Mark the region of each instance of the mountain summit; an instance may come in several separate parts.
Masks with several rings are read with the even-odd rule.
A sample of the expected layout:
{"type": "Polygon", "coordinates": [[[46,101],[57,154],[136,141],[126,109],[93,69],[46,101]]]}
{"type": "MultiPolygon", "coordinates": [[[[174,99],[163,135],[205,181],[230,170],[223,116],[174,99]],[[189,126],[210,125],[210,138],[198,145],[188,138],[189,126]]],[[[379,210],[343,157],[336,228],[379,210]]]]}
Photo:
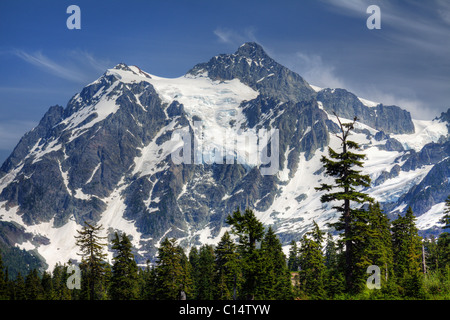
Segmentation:
{"type": "Polygon", "coordinates": [[[411,206],[416,214],[421,232],[436,232],[446,196],[450,193],[449,174],[450,147],[447,114],[432,121],[413,120],[409,113],[397,106],[386,106],[381,103],[371,103],[341,88],[315,90],[299,75],[276,62],[257,43],[245,43],[232,54],[221,54],[195,66],[185,76],[169,79],[150,74],[137,67],[121,63],[106,72],[71,98],[66,107],[52,106],[33,130],[25,134],[0,169],[0,247],[9,252],[20,248],[40,262],[42,268],[52,268],[55,263],[77,258],[74,238],[84,221],[103,225],[106,235],[120,230],[131,236],[138,262],[144,264],[147,259],[153,259],[162,240],[166,237],[174,237],[185,247],[216,242],[227,228],[226,217],[237,207],[251,207],[266,226],[271,225],[285,245],[297,239],[316,221],[322,228],[339,217],[331,206],[320,204],[320,194],[313,189],[325,178],[320,161],[329,145],[338,150],[336,114],[344,120],[359,117],[353,138],[360,144],[367,156],[364,169],[374,182],[367,192],[380,201],[391,217],[411,206]],[[276,149],[269,153],[269,138],[254,150],[251,145],[239,144],[240,139],[276,129],[278,133],[276,149]],[[267,164],[252,160],[263,151],[272,156],[270,165],[277,165],[273,174],[264,174],[262,170],[267,164]],[[172,159],[181,146],[196,147],[182,162],[172,159]],[[189,142],[173,139],[183,133],[195,133],[202,133],[189,142]],[[222,153],[215,151],[228,146],[233,147],[222,153]],[[211,162],[212,151],[219,155],[211,162]]]}
{"type": "Polygon", "coordinates": [[[283,101],[299,101],[311,99],[315,93],[308,83],[299,75],[281,65],[268,56],[261,46],[253,42],[243,44],[234,54],[223,54],[213,57],[209,62],[199,64],[189,71],[188,74],[196,75],[206,72],[211,79],[216,80],[227,80],[238,79],[247,85],[265,95],[276,97],[283,101]]]}

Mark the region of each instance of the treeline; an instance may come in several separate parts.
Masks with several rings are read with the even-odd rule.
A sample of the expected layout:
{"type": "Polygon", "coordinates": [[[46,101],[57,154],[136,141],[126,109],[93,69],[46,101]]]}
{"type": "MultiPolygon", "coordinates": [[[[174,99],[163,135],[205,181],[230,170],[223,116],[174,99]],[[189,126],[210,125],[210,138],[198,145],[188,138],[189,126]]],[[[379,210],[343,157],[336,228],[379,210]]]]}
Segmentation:
{"type": "MultiPolygon", "coordinates": [[[[349,266],[345,258],[344,239],[335,239],[330,233],[325,234],[314,221],[311,231],[304,234],[300,241],[291,243],[288,258],[283,252],[281,242],[270,227],[266,231],[251,209],[241,213],[239,209],[226,219],[232,228],[230,233],[225,232],[216,246],[206,245],[191,248],[187,253],[172,239],[166,238],[161,242],[155,264],[141,268],[137,266],[132,250],[130,238],[125,234],[115,234],[110,244],[115,253],[112,264],[105,261],[105,251],[107,246],[98,235],[102,227],[86,224],[77,237],[77,242],[82,256],[79,288],[73,288],[75,274],[68,270],[69,265],[56,265],[52,272],[39,273],[35,268],[24,277],[19,273],[14,280],[9,279],[7,269],[3,267],[0,256],[0,299],[21,300],[196,300],[225,300],[240,299],[275,300],[297,299],[450,299],[450,233],[444,231],[438,238],[422,239],[415,224],[416,219],[411,209],[391,222],[376,203],[367,210],[366,220],[358,234],[359,242],[355,242],[355,258],[349,266]],[[372,273],[367,273],[368,266],[376,266],[379,271],[380,289],[368,289],[367,282],[372,273]],[[349,288],[345,278],[348,268],[352,269],[353,286],[349,288]]],[[[445,228],[450,228],[450,197],[444,218],[445,228]]]]}
{"type": "MultiPolygon", "coordinates": [[[[357,236],[353,237],[354,254],[350,265],[346,260],[344,239],[334,240],[329,232],[326,237],[315,222],[311,231],[305,234],[298,245],[292,241],[288,259],[288,266],[291,271],[295,271],[295,296],[301,299],[450,299],[450,233],[444,232],[437,238],[424,239],[418,235],[418,230],[415,223],[416,219],[411,208],[391,222],[380,208],[379,204],[375,204],[366,211],[365,218],[359,217],[357,236]],[[375,266],[379,282],[379,288],[370,288],[375,282],[374,274],[369,266],[375,266]],[[346,281],[345,276],[350,268],[352,277],[350,285],[346,281]]],[[[443,221],[447,221],[444,228],[450,228],[450,213],[447,209],[443,221]]],[[[450,197],[447,201],[447,207],[450,208],[450,197]]]]}
{"type": "Polygon", "coordinates": [[[246,210],[242,214],[238,208],[227,220],[232,227],[232,233],[238,237],[233,237],[229,232],[225,232],[217,246],[204,245],[199,248],[194,247],[187,253],[177,244],[175,239],[165,238],[160,244],[155,264],[142,268],[137,267],[130,239],[126,234],[116,234],[111,243],[114,254],[112,265],[105,261],[105,250],[107,245],[99,235],[102,226],[94,226],[86,223],[76,240],[82,257],[79,267],[81,272],[79,288],[68,289],[75,286],[74,273],[68,272],[68,265],[56,265],[52,273],[44,272],[40,276],[35,268],[25,278],[19,273],[15,280],[10,280],[0,261],[0,299],[23,300],[102,300],[106,299],[119,300],[136,300],[140,299],[151,300],[184,299],[207,300],[256,299],[294,299],[294,291],[281,242],[270,227],[267,231],[251,210],[246,210]]]}

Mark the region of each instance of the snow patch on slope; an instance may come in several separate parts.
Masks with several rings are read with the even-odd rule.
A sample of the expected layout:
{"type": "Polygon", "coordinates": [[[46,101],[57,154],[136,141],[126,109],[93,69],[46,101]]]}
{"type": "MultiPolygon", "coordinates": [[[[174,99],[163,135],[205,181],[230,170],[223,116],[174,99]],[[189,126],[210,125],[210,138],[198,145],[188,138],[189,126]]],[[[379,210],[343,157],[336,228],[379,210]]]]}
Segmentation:
{"type": "Polygon", "coordinates": [[[425,230],[435,226],[439,226],[443,225],[439,222],[442,217],[443,217],[445,206],[445,202],[434,205],[434,206],[430,207],[432,208],[425,213],[417,218],[416,224],[419,230],[425,230]]]}
{"type": "Polygon", "coordinates": [[[441,122],[437,120],[416,120],[412,119],[415,129],[415,133],[411,134],[391,135],[391,137],[397,139],[403,146],[407,150],[412,149],[416,151],[420,151],[423,147],[425,145],[432,142],[437,142],[441,136],[445,137],[449,134],[446,122],[441,122]]]}

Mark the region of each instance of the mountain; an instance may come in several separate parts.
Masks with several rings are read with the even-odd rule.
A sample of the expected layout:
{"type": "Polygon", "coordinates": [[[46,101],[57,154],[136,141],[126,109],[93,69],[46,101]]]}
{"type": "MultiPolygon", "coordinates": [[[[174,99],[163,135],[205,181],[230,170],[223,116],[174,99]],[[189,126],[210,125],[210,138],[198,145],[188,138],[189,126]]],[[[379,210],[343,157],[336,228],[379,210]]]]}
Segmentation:
{"type": "Polygon", "coordinates": [[[184,247],[217,242],[227,227],[225,217],[238,207],[251,207],[266,226],[271,225],[285,245],[299,239],[315,220],[323,229],[338,217],[331,204],[320,204],[320,194],[313,188],[330,177],[325,177],[319,160],[329,145],[338,150],[340,141],[334,135],[338,129],[335,113],[342,119],[359,119],[352,139],[360,143],[367,158],[364,171],[372,177],[372,185],[367,191],[378,200],[392,217],[412,206],[418,218],[418,224],[422,233],[436,233],[446,197],[450,194],[450,166],[449,111],[432,121],[414,120],[407,110],[365,100],[344,89],[317,88],[267,55],[262,47],[255,43],[244,43],[234,54],[222,54],[195,66],[182,77],[170,79],[158,77],[136,67],[120,63],[72,97],[66,107],[52,105],[34,129],[24,135],[0,169],[0,247],[9,252],[22,249],[21,254],[27,258],[42,261],[41,268],[53,268],[55,263],[77,258],[74,238],[84,221],[101,224],[107,235],[118,229],[131,236],[138,262],[144,264],[147,259],[153,259],[163,237],[175,237],[184,247]]]}

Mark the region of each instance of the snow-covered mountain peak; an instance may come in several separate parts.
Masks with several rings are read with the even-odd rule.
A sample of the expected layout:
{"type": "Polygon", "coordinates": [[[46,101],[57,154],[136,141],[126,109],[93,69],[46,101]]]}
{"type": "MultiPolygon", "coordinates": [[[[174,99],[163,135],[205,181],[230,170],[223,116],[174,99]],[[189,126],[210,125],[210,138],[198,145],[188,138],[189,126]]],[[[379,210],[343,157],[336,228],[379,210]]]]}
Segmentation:
{"type": "Polygon", "coordinates": [[[368,192],[379,200],[386,212],[396,215],[411,204],[416,215],[425,217],[422,226],[434,233],[432,221],[442,213],[442,204],[450,190],[450,142],[448,138],[449,111],[433,121],[414,121],[408,112],[396,106],[387,106],[362,99],[343,89],[324,89],[311,86],[299,75],[276,62],[257,43],[245,43],[233,54],[221,54],[195,66],[186,74],[176,78],[165,78],[150,74],[135,66],[120,63],[86,86],[68,102],[67,107],[56,106],[49,109],[37,127],[24,136],[0,169],[0,234],[13,223],[22,226],[16,245],[27,250],[35,250],[50,264],[77,258],[73,236],[84,221],[100,223],[105,227],[105,232],[123,231],[130,235],[140,263],[153,258],[161,241],[167,236],[176,238],[185,247],[217,241],[226,228],[225,218],[238,207],[251,207],[260,219],[275,230],[284,244],[299,239],[315,219],[323,228],[338,217],[332,206],[322,204],[314,187],[330,178],[324,175],[320,158],[327,154],[328,146],[338,149],[341,142],[334,136],[339,130],[334,112],[344,121],[350,121],[356,115],[359,119],[351,138],[360,144],[367,157],[363,171],[371,176],[372,184],[368,192]],[[208,161],[176,164],[170,157],[182,143],[172,140],[175,130],[181,129],[191,133],[200,127],[203,141],[203,156],[215,147],[222,146],[234,152],[233,163],[219,163],[208,161]],[[270,146],[270,157],[277,155],[275,175],[265,175],[260,172],[262,165],[242,160],[257,153],[250,147],[238,147],[237,137],[250,140],[250,134],[263,129],[279,129],[278,152],[270,146]]]}
{"type": "Polygon", "coordinates": [[[239,47],[235,54],[237,56],[249,58],[253,60],[254,61],[261,61],[266,59],[268,60],[272,60],[266,53],[261,45],[258,44],[254,42],[249,42],[245,43],[239,47]]]}
{"type": "Polygon", "coordinates": [[[137,83],[151,79],[151,75],[145,72],[136,66],[128,66],[124,63],[120,63],[113,68],[112,69],[108,69],[102,77],[113,76],[122,82],[127,83],[137,83]]]}

